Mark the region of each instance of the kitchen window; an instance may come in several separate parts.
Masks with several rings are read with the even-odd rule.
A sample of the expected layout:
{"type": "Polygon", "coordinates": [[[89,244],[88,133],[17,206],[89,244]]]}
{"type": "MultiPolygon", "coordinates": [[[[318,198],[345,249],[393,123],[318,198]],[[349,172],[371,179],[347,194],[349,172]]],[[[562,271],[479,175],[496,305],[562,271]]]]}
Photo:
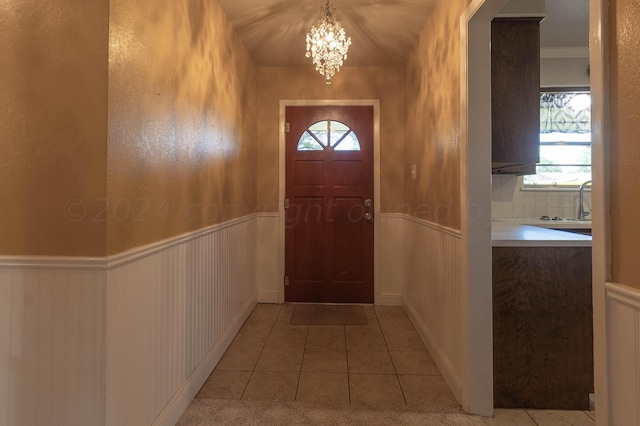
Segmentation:
{"type": "Polygon", "coordinates": [[[537,165],[537,174],[524,177],[524,188],[574,188],[586,181],[591,180],[591,97],[589,89],[542,89],[540,97],[540,161],[537,165]]]}

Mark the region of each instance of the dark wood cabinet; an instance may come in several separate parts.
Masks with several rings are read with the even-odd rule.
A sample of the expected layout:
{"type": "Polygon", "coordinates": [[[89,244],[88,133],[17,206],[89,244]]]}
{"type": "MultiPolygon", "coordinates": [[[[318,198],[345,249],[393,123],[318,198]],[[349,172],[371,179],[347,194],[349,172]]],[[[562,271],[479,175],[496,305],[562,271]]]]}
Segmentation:
{"type": "Polygon", "coordinates": [[[494,407],[499,408],[522,408],[584,410],[589,409],[589,394],[593,392],[593,350],[591,262],[591,247],[493,247],[493,309],[494,407]]]}
{"type": "Polygon", "coordinates": [[[536,170],[535,165],[539,161],[540,79],[540,18],[497,18],[492,21],[491,46],[492,116],[492,173],[511,174],[534,174],[536,170]]]}

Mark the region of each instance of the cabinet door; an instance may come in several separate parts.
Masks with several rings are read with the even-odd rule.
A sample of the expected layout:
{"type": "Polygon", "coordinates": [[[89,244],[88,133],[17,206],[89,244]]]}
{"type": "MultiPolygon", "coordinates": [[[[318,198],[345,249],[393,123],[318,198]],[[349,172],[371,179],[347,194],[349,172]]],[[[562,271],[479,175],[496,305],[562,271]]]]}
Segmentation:
{"type": "Polygon", "coordinates": [[[491,47],[492,65],[492,159],[494,171],[502,169],[503,173],[516,173],[520,174],[535,173],[535,165],[539,160],[539,135],[540,59],[539,19],[523,19],[505,18],[492,20],[492,43],[491,47]],[[515,170],[522,165],[526,166],[527,173],[519,173],[515,170]]]}

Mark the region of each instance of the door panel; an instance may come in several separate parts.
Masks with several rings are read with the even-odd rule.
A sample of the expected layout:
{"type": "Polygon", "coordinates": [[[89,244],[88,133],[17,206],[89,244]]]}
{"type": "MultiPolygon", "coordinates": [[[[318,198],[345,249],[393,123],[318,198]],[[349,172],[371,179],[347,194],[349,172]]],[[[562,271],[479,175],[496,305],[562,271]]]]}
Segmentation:
{"type": "Polygon", "coordinates": [[[373,221],[366,218],[365,213],[373,213],[372,207],[364,202],[373,198],[373,107],[331,107],[286,107],[286,120],[290,128],[286,135],[286,170],[285,197],[290,202],[285,215],[285,271],[289,283],[285,289],[285,301],[290,302],[318,302],[373,303],[373,221]]]}
{"type": "Polygon", "coordinates": [[[363,198],[337,198],[335,201],[334,220],[333,263],[334,267],[333,276],[337,281],[344,282],[358,282],[363,280],[363,268],[361,256],[354,256],[354,253],[361,253],[363,249],[363,227],[359,226],[353,226],[354,222],[361,221],[364,213],[362,208],[363,198]]]}
{"type": "Polygon", "coordinates": [[[309,161],[300,160],[295,163],[295,174],[296,184],[300,186],[323,186],[324,178],[324,165],[322,161],[309,160],[309,161]]]}
{"type": "Polygon", "coordinates": [[[323,282],[324,272],[324,257],[325,253],[321,250],[317,250],[318,245],[317,242],[323,239],[325,228],[322,218],[322,198],[314,197],[297,197],[292,209],[297,209],[301,214],[295,228],[295,245],[301,254],[296,257],[296,278],[302,281],[309,282],[323,282]]]}
{"type": "Polygon", "coordinates": [[[341,186],[349,187],[354,186],[364,185],[364,173],[362,161],[335,161],[334,164],[335,169],[334,172],[334,184],[336,187],[341,186]]]}

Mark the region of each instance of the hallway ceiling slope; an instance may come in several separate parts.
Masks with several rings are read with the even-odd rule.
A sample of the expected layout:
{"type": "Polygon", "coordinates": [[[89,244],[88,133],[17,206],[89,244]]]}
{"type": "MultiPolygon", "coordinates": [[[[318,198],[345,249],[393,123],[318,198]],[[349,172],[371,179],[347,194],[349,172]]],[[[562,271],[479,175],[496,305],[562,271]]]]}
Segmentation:
{"type": "MultiPolygon", "coordinates": [[[[414,45],[429,15],[437,0],[331,0],[337,18],[345,29],[347,35],[351,37],[352,43],[345,66],[395,66],[404,65],[411,49],[414,45]]],[[[306,47],[305,36],[318,17],[325,0],[219,0],[220,5],[225,11],[258,66],[273,67],[293,67],[310,65],[310,60],[305,57],[306,47]]]]}
{"type": "MultiPolygon", "coordinates": [[[[410,51],[415,44],[437,0],[330,0],[336,9],[335,14],[353,41],[345,66],[401,66],[405,64],[410,51]]],[[[293,67],[310,65],[310,60],[305,57],[306,48],[305,36],[318,17],[325,0],[218,0],[257,65],[263,67],[293,67]]],[[[542,22],[541,47],[588,46],[588,0],[547,0],[547,18],[542,22]]]]}

